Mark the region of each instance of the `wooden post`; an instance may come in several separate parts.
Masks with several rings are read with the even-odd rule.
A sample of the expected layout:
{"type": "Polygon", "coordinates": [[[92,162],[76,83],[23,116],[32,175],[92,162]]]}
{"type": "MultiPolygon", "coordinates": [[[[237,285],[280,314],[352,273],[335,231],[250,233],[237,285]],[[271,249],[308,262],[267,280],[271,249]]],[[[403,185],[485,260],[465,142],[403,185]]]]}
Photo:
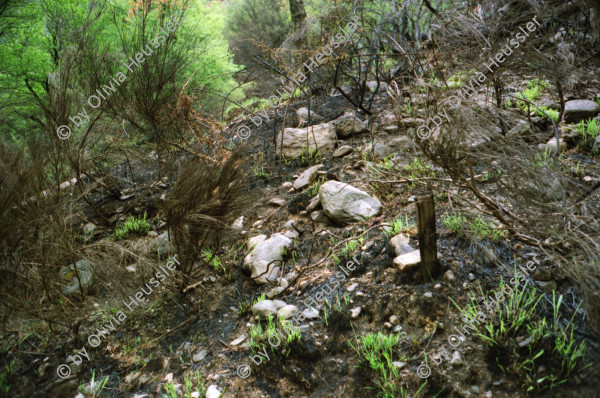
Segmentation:
{"type": "Polygon", "coordinates": [[[437,258],[436,223],[433,194],[429,194],[420,197],[416,203],[417,211],[417,218],[419,241],[419,247],[421,259],[421,269],[423,280],[426,281],[438,274],[439,270],[439,266],[437,258]]]}

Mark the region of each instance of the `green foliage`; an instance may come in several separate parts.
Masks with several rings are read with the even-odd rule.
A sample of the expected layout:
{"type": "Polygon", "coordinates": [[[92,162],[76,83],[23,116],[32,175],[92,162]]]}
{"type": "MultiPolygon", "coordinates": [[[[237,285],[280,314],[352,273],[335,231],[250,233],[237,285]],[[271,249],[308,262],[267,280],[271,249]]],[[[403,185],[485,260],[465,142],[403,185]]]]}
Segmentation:
{"type": "Polygon", "coordinates": [[[415,224],[408,221],[408,215],[405,215],[404,220],[400,218],[393,220],[390,227],[384,227],[383,232],[384,236],[389,239],[399,234],[405,230],[409,229],[415,224]]]}
{"type": "Polygon", "coordinates": [[[124,223],[118,226],[115,231],[115,236],[117,240],[124,239],[132,233],[141,236],[147,235],[151,227],[149,223],[146,219],[146,213],[144,213],[143,217],[141,216],[137,218],[131,215],[128,220],[124,223]]]}
{"type": "MultiPolygon", "coordinates": [[[[369,333],[359,338],[355,335],[355,340],[354,344],[348,340],[348,345],[355,350],[361,362],[367,365],[375,373],[380,391],[377,396],[387,398],[393,398],[399,396],[406,398],[407,394],[402,387],[397,391],[396,382],[399,377],[399,369],[393,364],[394,360],[394,347],[400,340],[400,334],[396,335],[384,335],[380,332],[377,334],[369,333]]],[[[398,360],[403,360],[406,356],[401,356],[398,360]]]]}
{"type": "Polygon", "coordinates": [[[273,173],[269,171],[269,172],[265,170],[265,169],[262,165],[260,168],[257,166],[255,166],[253,170],[253,174],[257,177],[262,178],[266,180],[269,180],[272,176],[273,173]]]}
{"type": "Polygon", "coordinates": [[[238,314],[241,316],[245,314],[250,312],[251,308],[256,304],[266,299],[265,293],[262,293],[257,299],[253,301],[251,300],[246,300],[240,303],[238,307],[238,314]]]}
{"type": "Polygon", "coordinates": [[[435,176],[435,172],[432,165],[429,162],[420,160],[421,159],[414,157],[412,162],[404,166],[405,171],[410,174],[410,179],[415,179],[425,177],[431,177],[435,176]]]}
{"type": "Polygon", "coordinates": [[[225,274],[226,274],[226,270],[224,266],[218,256],[214,254],[213,253],[209,248],[206,248],[202,250],[202,257],[203,255],[205,261],[211,266],[212,266],[213,270],[217,272],[222,269],[225,274]]]}
{"type": "Polygon", "coordinates": [[[546,118],[546,114],[556,123],[558,122],[559,112],[558,110],[550,109],[546,107],[540,105],[538,110],[537,107],[535,110],[538,116],[546,118]]]}
{"type": "Polygon", "coordinates": [[[225,10],[227,16],[225,30],[231,47],[236,49],[236,59],[239,64],[254,65],[256,56],[264,56],[263,50],[275,48],[281,45],[290,30],[291,20],[286,2],[282,0],[231,0],[225,10]]]}
{"type": "Polygon", "coordinates": [[[488,295],[479,288],[489,312],[486,317],[479,305],[478,295],[472,294],[466,308],[461,308],[453,301],[455,305],[465,317],[469,327],[476,330],[477,335],[495,349],[496,361],[503,371],[517,377],[522,389],[529,391],[551,389],[567,381],[569,377],[574,374],[576,369],[580,371],[589,365],[581,367],[585,357],[586,346],[585,341],[578,343],[574,337],[573,318],[565,326],[561,323],[559,313],[562,300],[562,295],[557,300],[554,291],[552,300],[553,316],[550,320],[537,315],[536,309],[543,296],[538,294],[535,288],[520,280],[515,269],[515,286],[510,289],[504,289],[508,286],[502,279],[499,288],[488,295]],[[490,301],[493,293],[495,305],[490,301]],[[547,369],[542,371],[541,364],[547,369]]]}
{"type": "MultiPolygon", "coordinates": [[[[548,84],[544,81],[536,78],[531,81],[526,82],[527,88],[521,93],[517,93],[516,97],[524,99],[528,101],[533,102],[539,97],[541,90],[545,89],[548,84]]],[[[517,101],[516,103],[519,108],[525,109],[531,105],[523,101],[517,101]]]]}
{"type": "Polygon", "coordinates": [[[450,232],[466,238],[473,238],[471,239],[498,241],[504,239],[507,235],[506,231],[499,229],[491,222],[487,223],[478,215],[474,220],[470,221],[460,213],[452,214],[446,213],[441,218],[443,225],[450,230],[450,232]]]}
{"type": "Polygon", "coordinates": [[[83,393],[87,394],[88,397],[93,398],[100,397],[102,392],[104,389],[109,379],[108,375],[104,377],[99,381],[95,382],[95,370],[92,371],[92,376],[89,388],[84,386],[79,385],[79,391],[83,393]]]}
{"type": "Polygon", "coordinates": [[[293,344],[301,341],[302,336],[300,331],[292,327],[289,322],[280,320],[273,321],[273,317],[269,316],[266,327],[263,329],[260,322],[256,325],[250,327],[250,339],[249,346],[253,352],[259,351],[264,346],[270,346],[273,353],[276,349],[281,352],[287,357],[290,352],[290,348],[293,344]],[[269,337],[273,336],[278,336],[282,342],[275,347],[269,343],[269,337]]]}
{"type": "Polygon", "coordinates": [[[587,149],[591,149],[600,131],[600,126],[595,119],[590,119],[586,121],[582,121],[575,126],[578,138],[578,144],[582,147],[587,149]]]}

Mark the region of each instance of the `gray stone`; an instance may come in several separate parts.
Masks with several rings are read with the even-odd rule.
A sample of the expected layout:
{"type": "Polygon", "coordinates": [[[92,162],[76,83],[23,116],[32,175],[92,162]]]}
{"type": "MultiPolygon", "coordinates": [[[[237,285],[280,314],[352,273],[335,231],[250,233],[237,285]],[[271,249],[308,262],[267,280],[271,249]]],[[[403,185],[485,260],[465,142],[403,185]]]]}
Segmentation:
{"type": "Polygon", "coordinates": [[[452,282],[456,280],[456,279],[452,271],[450,270],[449,270],[444,273],[444,277],[447,281],[452,282]]]}
{"type": "Polygon", "coordinates": [[[250,239],[248,243],[250,251],[244,260],[244,268],[251,271],[251,276],[257,283],[262,284],[268,283],[268,279],[274,281],[277,277],[280,270],[280,266],[283,263],[282,250],[289,248],[292,243],[291,239],[281,234],[277,233],[272,235],[268,240],[265,235],[259,235],[250,239]]]}
{"type": "Polygon", "coordinates": [[[352,113],[348,113],[331,122],[336,128],[336,132],[338,137],[346,137],[353,134],[361,132],[366,130],[367,128],[366,124],[358,118],[352,113]]]}
{"type": "Polygon", "coordinates": [[[452,356],[452,359],[450,360],[450,364],[453,365],[459,366],[464,364],[464,362],[461,357],[459,352],[457,351],[455,351],[452,356]]]}
{"type": "Polygon", "coordinates": [[[278,318],[285,320],[289,319],[296,315],[297,314],[299,310],[297,306],[293,305],[290,304],[283,307],[283,308],[279,309],[277,314],[278,318]]]}
{"type": "Polygon", "coordinates": [[[540,170],[535,179],[527,184],[527,189],[531,196],[544,203],[562,200],[565,193],[565,191],[559,180],[550,173],[540,170]]]}
{"type": "Polygon", "coordinates": [[[515,137],[519,137],[524,135],[533,133],[532,127],[531,126],[529,122],[525,120],[522,120],[518,122],[516,126],[515,126],[507,133],[507,137],[511,138],[515,137]]]}
{"type": "Polygon", "coordinates": [[[384,143],[382,142],[375,142],[374,151],[371,143],[366,147],[366,151],[370,154],[373,150],[376,156],[383,158],[396,154],[404,152],[413,148],[413,142],[409,137],[405,136],[401,136],[384,143]]]}
{"type": "Polygon", "coordinates": [[[310,307],[306,309],[301,313],[305,316],[306,319],[314,319],[318,318],[319,314],[318,311],[311,307],[310,307]]]}
{"type": "Polygon", "coordinates": [[[278,133],[276,144],[277,146],[276,150],[277,156],[284,156],[290,158],[295,158],[300,156],[305,150],[315,151],[319,150],[321,153],[334,150],[337,138],[333,124],[324,123],[319,125],[299,129],[291,128],[286,128],[278,133]]]}
{"type": "Polygon", "coordinates": [[[384,92],[388,89],[388,85],[386,82],[380,81],[379,83],[379,87],[378,87],[377,86],[377,81],[370,81],[366,83],[366,86],[370,92],[376,92],[374,91],[378,88],[378,94],[379,93],[384,92]]]}
{"type": "Polygon", "coordinates": [[[353,152],[353,148],[351,146],[347,145],[343,145],[335,150],[333,154],[333,157],[336,158],[343,157],[353,152]]]}
{"type": "Polygon", "coordinates": [[[556,110],[560,110],[560,105],[553,101],[548,99],[543,99],[539,101],[538,105],[541,106],[545,107],[549,109],[556,110]]]}
{"type": "Polygon", "coordinates": [[[349,292],[353,292],[359,285],[359,284],[355,282],[356,283],[353,283],[346,288],[346,291],[349,292]]]}
{"type": "Polygon", "coordinates": [[[93,274],[91,262],[84,260],[80,260],[75,263],[75,265],[71,264],[65,267],[61,267],[59,271],[59,277],[68,284],[61,286],[61,292],[66,296],[80,293],[80,285],[85,294],[93,284],[93,274]],[[79,274],[79,278],[77,277],[77,273],[79,274]]]}
{"type": "Polygon", "coordinates": [[[341,224],[348,224],[354,222],[363,221],[380,214],[382,207],[381,202],[376,198],[370,196],[366,193],[348,184],[336,181],[327,181],[319,188],[319,195],[323,209],[324,214],[335,222],[341,224]]]}
{"type": "Polygon", "coordinates": [[[317,194],[316,196],[312,198],[307,207],[307,211],[311,212],[320,208],[321,206],[320,198],[317,194]]]}
{"type": "Polygon", "coordinates": [[[293,186],[296,190],[301,190],[311,185],[316,179],[318,174],[318,170],[322,167],[322,164],[318,164],[307,169],[294,181],[293,186]]]}
{"type": "Polygon", "coordinates": [[[310,215],[312,220],[317,223],[327,224],[331,221],[325,214],[323,210],[316,210],[310,213],[310,215]]]}
{"type": "Polygon", "coordinates": [[[278,307],[273,300],[264,300],[257,303],[253,306],[251,310],[254,316],[258,316],[262,320],[268,319],[270,317],[276,318],[278,311],[278,307]]]}
{"type": "Polygon", "coordinates": [[[92,223],[88,223],[83,226],[83,232],[85,235],[89,235],[93,233],[96,228],[96,226],[92,223]]]}
{"type": "Polygon", "coordinates": [[[230,343],[229,345],[234,346],[236,346],[243,342],[248,336],[244,334],[243,334],[237,338],[230,343]]]}
{"type": "Polygon", "coordinates": [[[415,249],[408,244],[409,240],[407,237],[401,234],[398,234],[390,239],[390,245],[394,248],[396,256],[400,256],[407,253],[413,252],[415,249]]]}
{"type": "Polygon", "coordinates": [[[572,100],[565,103],[565,107],[564,118],[566,122],[571,123],[577,123],[581,121],[587,119],[592,118],[600,113],[600,105],[594,101],[588,100],[572,100]]]}
{"type": "Polygon", "coordinates": [[[389,321],[392,325],[396,325],[399,324],[399,320],[397,316],[396,315],[392,315],[391,317],[390,315],[389,321]]]}
{"type": "Polygon", "coordinates": [[[199,350],[198,352],[194,354],[192,358],[193,362],[199,362],[203,360],[207,355],[207,351],[205,350],[199,350]]]}
{"type": "Polygon", "coordinates": [[[432,292],[426,292],[424,295],[424,297],[429,299],[433,298],[433,296],[432,292]]]}
{"type": "Polygon", "coordinates": [[[408,270],[415,267],[419,264],[421,259],[419,250],[413,250],[412,252],[406,253],[396,257],[393,261],[394,265],[401,271],[408,270]]]}
{"type": "Polygon", "coordinates": [[[266,204],[280,207],[285,205],[285,200],[281,198],[271,198],[268,202],[268,203],[266,204]]]}
{"type": "MultiPolygon", "coordinates": [[[[551,138],[547,143],[538,145],[538,149],[541,151],[547,151],[551,154],[555,154],[557,150],[557,144],[556,137],[551,138]]],[[[567,145],[563,138],[560,138],[559,142],[558,149],[560,153],[565,152],[567,149],[567,145]]]]}
{"type": "MultiPolygon", "coordinates": [[[[304,107],[300,108],[296,111],[296,119],[297,123],[301,126],[305,126],[308,125],[309,121],[309,113],[308,108],[304,107]]],[[[315,112],[311,111],[310,112],[310,118],[313,122],[316,115],[315,112]]]]}
{"type": "Polygon", "coordinates": [[[244,216],[241,216],[235,220],[231,227],[232,229],[237,230],[242,230],[243,228],[244,216]]]}

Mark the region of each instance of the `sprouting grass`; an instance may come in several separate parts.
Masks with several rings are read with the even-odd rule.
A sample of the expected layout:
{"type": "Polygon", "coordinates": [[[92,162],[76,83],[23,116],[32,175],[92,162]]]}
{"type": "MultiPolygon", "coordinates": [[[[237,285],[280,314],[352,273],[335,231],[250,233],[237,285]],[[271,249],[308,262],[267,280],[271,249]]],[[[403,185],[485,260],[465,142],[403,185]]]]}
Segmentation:
{"type": "Polygon", "coordinates": [[[251,308],[256,304],[266,299],[266,297],[265,293],[262,293],[257,299],[253,301],[251,300],[246,300],[242,302],[238,305],[238,313],[240,316],[250,312],[251,308]]]}
{"type": "Polygon", "coordinates": [[[586,148],[591,149],[600,131],[600,126],[595,119],[590,119],[587,121],[582,121],[576,125],[576,130],[578,138],[578,142],[580,146],[586,148]]]}
{"type": "Polygon", "coordinates": [[[202,255],[207,263],[217,272],[222,269],[225,274],[226,274],[226,270],[218,256],[212,253],[212,251],[208,248],[206,248],[202,250],[202,255]]]}
{"type": "MultiPolygon", "coordinates": [[[[394,364],[394,348],[400,340],[400,332],[396,335],[385,335],[380,332],[377,334],[373,333],[369,333],[359,338],[354,334],[355,341],[354,344],[348,340],[348,345],[355,350],[361,362],[369,367],[375,373],[377,380],[377,384],[380,390],[376,397],[390,398],[399,397],[407,397],[409,393],[401,386],[399,391],[396,385],[399,376],[399,370],[394,364]]],[[[405,359],[404,355],[396,360],[401,361],[405,359]]],[[[425,385],[423,383],[421,390],[425,385]]]]}
{"type": "MultiPolygon", "coordinates": [[[[538,98],[542,89],[546,88],[547,83],[544,81],[536,78],[531,81],[525,82],[528,88],[517,94],[516,97],[524,99],[528,101],[533,102],[538,98]]],[[[517,101],[517,107],[524,109],[531,105],[523,101],[517,101]]]]}
{"type": "Polygon", "coordinates": [[[553,120],[555,124],[556,123],[558,122],[559,112],[558,110],[550,109],[546,107],[540,105],[538,110],[537,107],[535,110],[538,116],[546,118],[546,114],[553,120]],[[544,112],[546,113],[545,115],[544,112]]]}
{"type": "Polygon", "coordinates": [[[471,238],[481,240],[485,240],[498,241],[504,239],[507,235],[506,231],[498,228],[491,222],[486,222],[478,215],[474,220],[470,221],[460,213],[450,214],[446,212],[441,218],[443,225],[450,230],[451,233],[467,238],[471,238]]]}
{"type": "Polygon", "coordinates": [[[574,336],[573,316],[565,326],[560,319],[560,309],[563,296],[557,298],[554,291],[552,295],[552,315],[548,317],[541,316],[538,308],[543,296],[538,294],[537,290],[520,278],[515,269],[515,277],[511,281],[512,287],[501,280],[500,286],[489,294],[485,294],[480,286],[480,294],[472,294],[469,302],[463,309],[452,301],[464,316],[469,328],[492,348],[497,364],[501,370],[516,377],[522,389],[529,391],[540,391],[553,388],[567,381],[569,377],[589,366],[584,364],[586,345],[585,341],[577,342],[574,336]],[[478,297],[484,297],[485,309],[480,307],[478,297]]]}
{"type": "Polygon", "coordinates": [[[262,178],[266,180],[269,180],[272,176],[273,173],[268,171],[266,171],[264,167],[261,167],[255,166],[253,170],[253,174],[257,177],[262,178]]]}
{"type": "Polygon", "coordinates": [[[95,370],[92,371],[92,376],[89,388],[85,386],[79,385],[79,391],[83,393],[87,394],[88,397],[93,398],[99,397],[104,389],[109,379],[108,375],[104,377],[99,381],[95,381],[95,370]]]}
{"type": "Polygon", "coordinates": [[[150,229],[150,223],[146,219],[146,212],[144,215],[139,217],[130,216],[128,220],[124,223],[118,226],[115,231],[115,236],[117,240],[123,239],[133,233],[138,235],[143,236],[147,235],[150,229]]]}
{"type": "Polygon", "coordinates": [[[410,229],[415,223],[409,223],[408,219],[408,215],[405,215],[405,217],[403,220],[401,217],[392,221],[391,227],[386,227],[383,229],[383,233],[386,238],[389,239],[397,235],[406,230],[410,229]]]}
{"type": "Polygon", "coordinates": [[[250,339],[249,346],[253,352],[259,351],[266,346],[270,346],[273,353],[276,347],[281,352],[287,357],[291,351],[290,348],[294,343],[301,341],[302,335],[299,329],[293,328],[289,322],[280,320],[273,321],[273,317],[269,317],[264,329],[259,321],[256,326],[250,326],[250,339]],[[273,339],[269,340],[273,336],[277,336],[280,342],[279,344],[275,344],[273,339]]]}

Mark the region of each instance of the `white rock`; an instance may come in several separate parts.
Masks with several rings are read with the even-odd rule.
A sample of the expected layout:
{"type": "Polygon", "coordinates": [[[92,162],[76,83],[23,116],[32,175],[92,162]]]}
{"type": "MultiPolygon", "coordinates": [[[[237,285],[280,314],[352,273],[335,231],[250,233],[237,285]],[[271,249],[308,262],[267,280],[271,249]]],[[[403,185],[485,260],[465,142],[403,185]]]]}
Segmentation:
{"type": "Polygon", "coordinates": [[[274,301],[270,300],[264,300],[257,303],[253,306],[251,310],[254,316],[258,316],[259,318],[264,320],[269,318],[269,316],[275,318],[277,315],[278,308],[274,301]]]}
{"type": "Polygon", "coordinates": [[[280,198],[271,198],[268,202],[267,204],[281,207],[279,206],[284,206],[286,202],[285,201],[284,199],[280,198]]]}
{"type": "Polygon", "coordinates": [[[235,230],[242,230],[243,228],[244,216],[241,216],[235,220],[232,225],[231,228],[235,230]]]}
{"type": "Polygon", "coordinates": [[[315,181],[318,174],[318,170],[323,166],[320,163],[307,169],[294,181],[293,186],[296,190],[301,190],[311,185],[315,181]]]}
{"type": "Polygon", "coordinates": [[[220,398],[221,394],[221,393],[217,386],[215,385],[210,385],[206,391],[205,398],[220,398]]]}
{"type": "Polygon", "coordinates": [[[398,234],[390,239],[390,245],[394,248],[396,256],[400,256],[407,253],[413,252],[415,249],[411,247],[408,243],[409,243],[409,239],[405,236],[401,234],[398,234]]]}
{"type": "Polygon", "coordinates": [[[281,234],[277,233],[272,235],[269,239],[265,239],[265,235],[259,235],[250,239],[247,246],[251,248],[251,250],[244,260],[244,268],[251,272],[253,280],[260,284],[268,283],[268,280],[275,280],[279,273],[280,267],[283,263],[282,250],[289,248],[292,243],[291,239],[281,234]]]}
{"type": "Polygon", "coordinates": [[[367,128],[366,124],[358,118],[352,113],[347,113],[330,123],[336,127],[336,132],[338,137],[346,137],[352,134],[358,133],[366,130],[367,128]]]}
{"type": "Polygon", "coordinates": [[[357,307],[353,309],[351,309],[351,318],[356,319],[360,314],[362,309],[360,308],[362,307],[357,307]]]}
{"type": "Polygon", "coordinates": [[[353,152],[353,148],[351,146],[347,145],[343,145],[335,150],[333,154],[333,157],[336,158],[343,157],[353,152]]]}
{"type": "Polygon", "coordinates": [[[291,318],[297,314],[299,310],[295,305],[286,305],[278,311],[278,318],[286,320],[291,318]]]}
{"type": "Polygon", "coordinates": [[[412,268],[418,265],[421,261],[420,254],[420,250],[414,250],[414,251],[401,255],[397,257],[393,260],[395,266],[401,271],[407,270],[412,268]]]}
{"type": "Polygon", "coordinates": [[[277,156],[284,156],[290,158],[298,158],[307,147],[311,151],[315,151],[319,150],[321,154],[333,150],[337,139],[335,128],[332,124],[325,123],[319,125],[298,129],[290,128],[286,128],[278,133],[276,144],[276,152],[277,156]]]}
{"type": "Polygon", "coordinates": [[[370,196],[366,193],[350,185],[336,181],[326,181],[319,189],[319,195],[324,214],[331,219],[340,224],[346,224],[359,221],[363,221],[378,215],[382,209],[382,204],[378,199],[370,196]]]}

